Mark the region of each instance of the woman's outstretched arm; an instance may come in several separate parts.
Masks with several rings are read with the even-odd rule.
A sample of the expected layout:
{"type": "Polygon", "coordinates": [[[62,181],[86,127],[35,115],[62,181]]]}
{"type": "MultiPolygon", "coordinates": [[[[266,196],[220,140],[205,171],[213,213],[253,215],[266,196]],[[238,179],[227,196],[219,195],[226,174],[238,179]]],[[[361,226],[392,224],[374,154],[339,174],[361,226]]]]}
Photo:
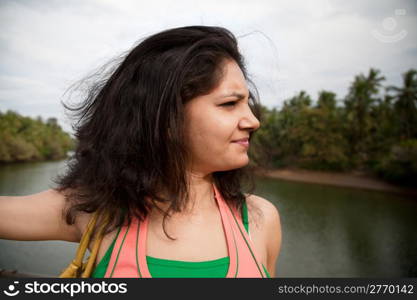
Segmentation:
{"type": "Polygon", "coordinates": [[[63,214],[63,209],[65,205],[65,199],[64,195],[54,190],[50,189],[39,193],[25,196],[0,196],[0,238],[4,239],[19,240],[61,240],[74,242],[78,242],[80,238],[80,231],[76,223],[72,225],[66,224],[63,214]]]}

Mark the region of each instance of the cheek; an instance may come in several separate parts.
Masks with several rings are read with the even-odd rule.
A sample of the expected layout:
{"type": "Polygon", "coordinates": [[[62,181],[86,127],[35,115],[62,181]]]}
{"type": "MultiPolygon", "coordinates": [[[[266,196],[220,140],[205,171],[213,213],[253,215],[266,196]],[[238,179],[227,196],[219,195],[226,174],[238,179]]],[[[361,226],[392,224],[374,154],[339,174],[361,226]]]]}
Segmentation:
{"type": "Polygon", "coordinates": [[[211,118],[201,122],[199,126],[200,132],[200,137],[202,141],[208,144],[208,147],[215,148],[221,148],[228,144],[228,140],[229,141],[233,132],[233,125],[230,121],[223,118],[211,118]]]}
{"type": "Polygon", "coordinates": [[[218,127],[213,127],[209,124],[208,124],[203,121],[201,122],[196,124],[193,129],[192,131],[192,135],[191,139],[194,145],[198,147],[199,148],[209,149],[214,147],[219,144],[219,140],[221,136],[219,132],[218,127]]]}
{"type": "Polygon", "coordinates": [[[191,143],[191,147],[200,154],[206,153],[211,154],[218,154],[224,150],[228,146],[228,142],[230,138],[231,130],[230,125],[222,120],[211,118],[201,118],[192,121],[193,125],[192,125],[189,131],[189,140],[191,143]]]}

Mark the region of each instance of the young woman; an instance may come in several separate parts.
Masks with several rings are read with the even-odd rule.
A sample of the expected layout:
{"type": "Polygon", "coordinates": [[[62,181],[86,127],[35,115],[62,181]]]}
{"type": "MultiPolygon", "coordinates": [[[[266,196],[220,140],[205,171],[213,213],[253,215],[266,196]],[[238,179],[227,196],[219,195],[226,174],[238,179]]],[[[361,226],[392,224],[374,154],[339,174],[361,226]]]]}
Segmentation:
{"type": "MultiPolygon", "coordinates": [[[[166,30],[147,38],[137,45],[111,73],[91,87],[80,106],[68,108],[76,113],[78,121],[74,127],[78,144],[74,155],[69,161],[67,172],[56,180],[57,187],[37,194],[20,197],[0,197],[0,238],[19,240],[60,240],[78,242],[94,212],[111,215],[96,259],[93,277],[261,277],[275,276],[275,267],[281,244],[281,231],[279,215],[275,206],[261,197],[242,192],[243,180],[250,170],[248,152],[250,139],[260,125],[260,107],[255,91],[249,90],[246,69],[235,38],[232,33],[221,27],[191,26],[166,30]]],[[[105,217],[100,217],[97,226],[102,223],[105,217]]]]}

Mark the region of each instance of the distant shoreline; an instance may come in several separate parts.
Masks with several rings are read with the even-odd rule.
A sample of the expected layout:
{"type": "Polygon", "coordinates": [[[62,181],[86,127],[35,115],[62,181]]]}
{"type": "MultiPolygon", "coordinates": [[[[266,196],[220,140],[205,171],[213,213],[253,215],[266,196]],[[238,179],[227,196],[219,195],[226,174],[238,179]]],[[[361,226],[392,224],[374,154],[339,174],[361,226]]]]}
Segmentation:
{"type": "Polygon", "coordinates": [[[403,187],[392,184],[371,176],[357,172],[343,173],[333,172],[315,171],[300,169],[287,168],[285,169],[277,169],[273,170],[257,169],[255,173],[259,176],[274,178],[291,181],[302,182],[335,186],[354,188],[379,191],[399,194],[409,196],[413,196],[417,198],[417,189],[403,187]]]}

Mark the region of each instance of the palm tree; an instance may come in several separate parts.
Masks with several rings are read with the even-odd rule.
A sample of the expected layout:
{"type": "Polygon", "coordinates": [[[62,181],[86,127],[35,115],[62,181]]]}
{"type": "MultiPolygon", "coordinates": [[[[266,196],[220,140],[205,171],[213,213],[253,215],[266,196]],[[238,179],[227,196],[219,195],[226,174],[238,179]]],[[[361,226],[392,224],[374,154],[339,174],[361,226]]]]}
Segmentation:
{"type": "Polygon", "coordinates": [[[393,97],[395,102],[394,104],[394,108],[398,118],[400,130],[400,136],[401,140],[413,138],[417,138],[417,74],[417,70],[411,69],[403,74],[403,87],[401,88],[393,86],[388,87],[387,90],[396,92],[393,97]]]}
{"type": "Polygon", "coordinates": [[[287,109],[290,108],[295,110],[299,110],[303,108],[308,107],[310,106],[312,101],[310,96],[304,91],[302,90],[296,95],[289,99],[284,102],[284,109],[287,108],[287,109]]]}
{"type": "Polygon", "coordinates": [[[355,76],[355,79],[349,88],[349,92],[344,101],[349,122],[348,130],[351,147],[351,154],[353,155],[357,154],[360,156],[366,155],[366,143],[365,141],[368,135],[371,121],[370,116],[370,111],[372,106],[377,100],[376,96],[378,95],[381,83],[386,77],[381,76],[379,70],[371,68],[367,76],[362,74],[355,76]]]}
{"type": "Polygon", "coordinates": [[[336,94],[332,92],[323,90],[319,92],[317,103],[317,108],[324,109],[329,111],[333,111],[335,109],[336,105],[336,94]]]}

